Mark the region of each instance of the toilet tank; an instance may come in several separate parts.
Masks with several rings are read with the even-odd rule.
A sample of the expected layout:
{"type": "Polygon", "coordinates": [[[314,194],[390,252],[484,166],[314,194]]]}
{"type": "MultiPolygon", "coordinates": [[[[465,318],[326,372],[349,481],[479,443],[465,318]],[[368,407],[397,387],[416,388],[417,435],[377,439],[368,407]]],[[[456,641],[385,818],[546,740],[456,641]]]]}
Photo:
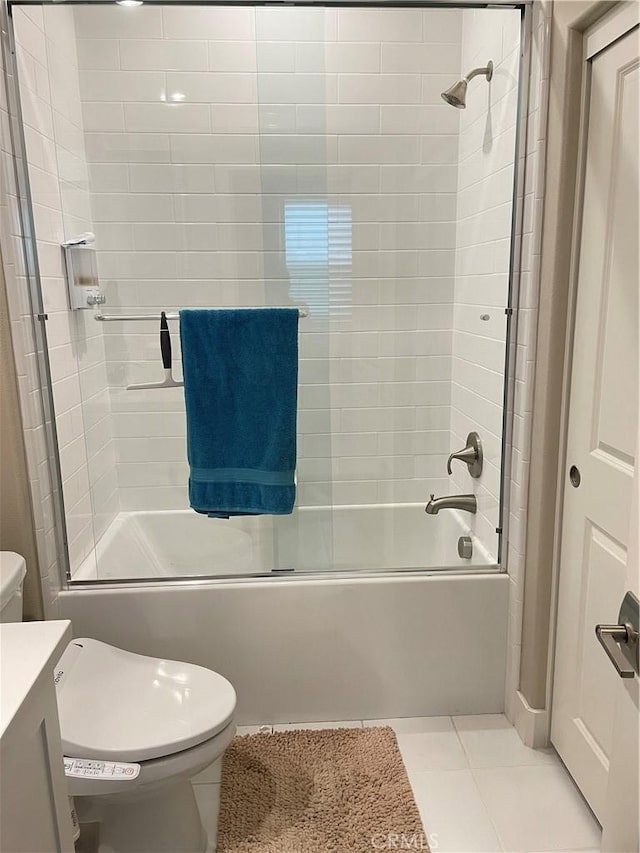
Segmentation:
{"type": "Polygon", "coordinates": [[[0,623],[13,622],[21,622],[23,617],[23,600],[22,595],[23,583],[26,572],[26,564],[23,557],[13,552],[0,551],[0,623]]]}

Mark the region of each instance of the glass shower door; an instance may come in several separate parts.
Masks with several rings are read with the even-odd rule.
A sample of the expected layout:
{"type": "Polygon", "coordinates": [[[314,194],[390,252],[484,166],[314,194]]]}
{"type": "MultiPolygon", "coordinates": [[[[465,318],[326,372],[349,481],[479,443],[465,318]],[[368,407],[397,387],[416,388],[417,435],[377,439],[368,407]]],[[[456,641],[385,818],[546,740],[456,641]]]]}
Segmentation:
{"type": "Polygon", "coordinates": [[[273,518],[275,564],[280,571],[324,571],[334,569],[334,457],[333,436],[337,419],[332,407],[332,321],[349,307],[351,244],[351,220],[330,193],[328,169],[335,143],[328,134],[327,113],[332,84],[326,68],[325,37],[335,16],[331,9],[255,8],[259,139],[261,186],[265,302],[270,305],[297,305],[309,312],[299,325],[298,442],[297,499],[292,516],[273,518]]]}
{"type": "MultiPolygon", "coordinates": [[[[501,511],[506,325],[511,275],[511,224],[520,50],[520,10],[507,9],[363,7],[142,5],[58,4],[41,8],[47,50],[38,56],[28,12],[14,4],[23,105],[54,390],[72,578],[78,581],[252,576],[277,572],[456,569],[496,565],[501,511]],[[128,390],[127,386],[161,379],[158,315],[190,307],[229,307],[298,306],[307,312],[299,327],[299,366],[297,504],[292,515],[215,520],[196,515],[188,506],[184,400],[181,389],[128,390]],[[107,303],[92,310],[69,311],[60,270],[60,242],[93,230],[100,286],[107,303]],[[447,459],[473,430],[481,434],[485,463],[481,479],[472,480],[459,461],[447,475],[447,459]],[[455,81],[491,58],[493,79],[473,78],[465,110],[455,110],[440,97],[455,81]],[[477,497],[477,514],[448,509],[425,515],[428,497],[471,494],[477,497]],[[472,558],[457,553],[460,536],[472,539],[472,558]],[[37,86],[43,74],[51,82],[50,103],[37,86]],[[59,194],[63,225],[55,217],[59,194]]],[[[170,319],[175,376],[181,376],[178,324],[170,319]]]]}

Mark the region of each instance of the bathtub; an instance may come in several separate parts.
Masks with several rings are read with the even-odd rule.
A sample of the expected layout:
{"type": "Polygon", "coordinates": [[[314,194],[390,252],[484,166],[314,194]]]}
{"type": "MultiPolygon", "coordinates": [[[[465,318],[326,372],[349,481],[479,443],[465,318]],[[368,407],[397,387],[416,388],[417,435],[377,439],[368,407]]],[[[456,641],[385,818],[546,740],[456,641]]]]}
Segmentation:
{"type": "Polygon", "coordinates": [[[96,549],[99,578],[64,589],[58,597],[58,616],[71,619],[75,637],[91,636],[139,653],[193,662],[220,672],[234,684],[238,695],[237,722],[245,724],[463,714],[500,713],[504,707],[509,581],[476,545],[474,561],[457,558],[456,542],[465,524],[451,512],[428,518],[419,505],[407,507],[337,508],[329,513],[300,509],[297,529],[284,524],[276,551],[269,519],[209,520],[187,512],[122,513],[96,549]],[[263,573],[286,563],[285,557],[299,560],[292,572],[263,573]],[[226,577],[201,577],[206,572],[218,572],[226,577]]]}
{"type": "Polygon", "coordinates": [[[479,541],[475,541],[472,559],[459,558],[457,551],[458,536],[469,533],[462,514],[445,510],[436,517],[425,515],[424,504],[379,505],[299,508],[294,515],[281,517],[270,516],[224,519],[210,519],[189,510],[121,512],[101,538],[93,552],[73,574],[73,581],[95,581],[208,577],[225,579],[279,572],[319,572],[365,570],[467,569],[491,566],[495,562],[479,541]]]}

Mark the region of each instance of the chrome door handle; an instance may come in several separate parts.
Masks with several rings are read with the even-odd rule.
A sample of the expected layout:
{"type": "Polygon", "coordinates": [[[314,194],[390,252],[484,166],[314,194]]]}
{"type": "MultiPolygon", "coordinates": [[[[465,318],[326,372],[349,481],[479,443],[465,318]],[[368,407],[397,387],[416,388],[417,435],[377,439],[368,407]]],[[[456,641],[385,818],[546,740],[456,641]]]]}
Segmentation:
{"type": "Polygon", "coordinates": [[[626,657],[622,652],[619,644],[627,644],[629,640],[627,626],[619,625],[596,625],[596,635],[603,648],[619,674],[623,678],[633,678],[635,674],[633,667],[629,664],[626,657]]]}
{"type": "Polygon", "coordinates": [[[600,643],[619,674],[623,678],[631,678],[640,673],[639,660],[639,644],[640,606],[638,598],[629,590],[625,596],[619,614],[619,625],[596,625],[595,632],[600,643]]]}

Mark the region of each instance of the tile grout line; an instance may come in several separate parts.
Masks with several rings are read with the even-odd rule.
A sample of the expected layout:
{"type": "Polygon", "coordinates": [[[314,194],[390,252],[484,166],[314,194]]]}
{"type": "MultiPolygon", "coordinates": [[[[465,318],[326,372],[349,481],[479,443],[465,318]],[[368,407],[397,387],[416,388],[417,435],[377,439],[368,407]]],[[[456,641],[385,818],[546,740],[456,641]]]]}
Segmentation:
{"type": "MultiPolygon", "coordinates": [[[[473,768],[470,767],[472,777],[474,784],[484,808],[490,823],[501,847],[502,851],[506,851],[505,843],[492,816],[488,805],[477,782],[476,776],[473,768]]],[[[475,768],[479,770],[483,768],[475,768]]]]}
{"type": "MultiPolygon", "coordinates": [[[[460,735],[460,732],[455,722],[455,717],[453,714],[450,718],[459,743],[465,757],[467,761],[468,769],[472,770],[471,763],[471,757],[467,750],[463,741],[460,735]]],[[[475,784],[475,777],[474,782],[475,784]]]]}

